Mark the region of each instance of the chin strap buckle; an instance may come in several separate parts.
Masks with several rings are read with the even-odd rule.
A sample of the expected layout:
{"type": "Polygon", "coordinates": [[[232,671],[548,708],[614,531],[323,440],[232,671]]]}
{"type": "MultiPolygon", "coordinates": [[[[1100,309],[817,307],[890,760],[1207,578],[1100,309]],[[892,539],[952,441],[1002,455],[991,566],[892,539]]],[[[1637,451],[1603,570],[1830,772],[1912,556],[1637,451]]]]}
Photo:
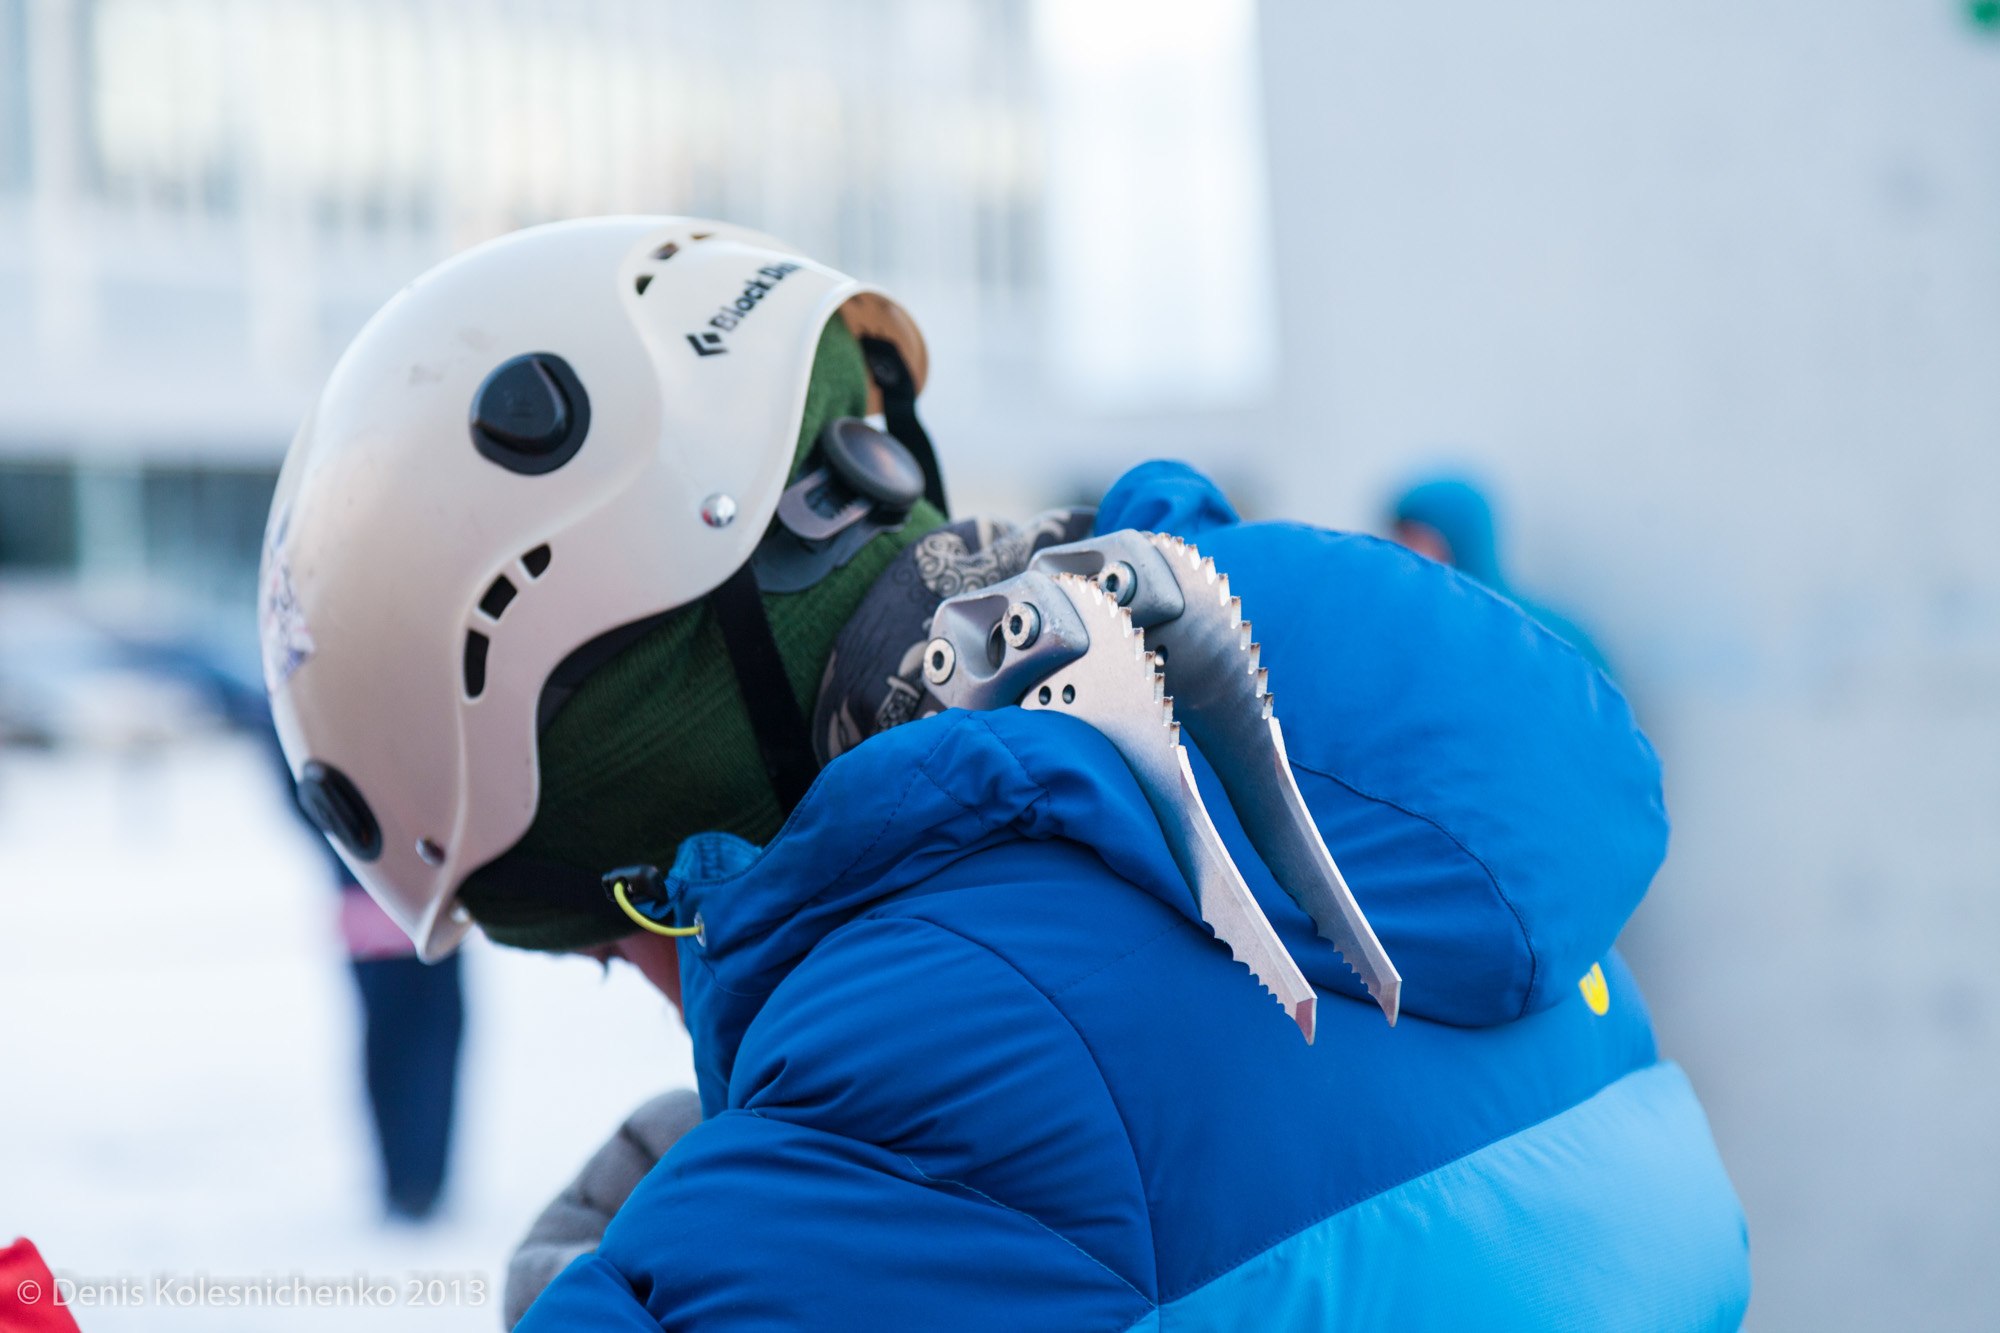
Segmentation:
{"type": "Polygon", "coordinates": [[[674,904],[661,871],[652,864],[634,864],[605,873],[600,879],[606,894],[632,922],[646,932],[666,937],[681,938],[697,936],[702,930],[700,923],[685,927],[669,924],[675,917],[674,904]]]}

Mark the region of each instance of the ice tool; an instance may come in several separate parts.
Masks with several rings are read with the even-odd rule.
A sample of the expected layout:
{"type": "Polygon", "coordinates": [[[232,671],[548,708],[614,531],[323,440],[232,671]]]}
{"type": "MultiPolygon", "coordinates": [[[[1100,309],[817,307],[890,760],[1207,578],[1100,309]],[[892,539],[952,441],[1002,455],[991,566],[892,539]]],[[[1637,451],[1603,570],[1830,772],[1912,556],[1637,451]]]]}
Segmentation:
{"type": "Polygon", "coordinates": [[[1127,530],[1040,552],[1021,576],[942,603],[923,659],[927,686],[942,706],[984,709],[1017,704],[1029,710],[1068,712],[1090,723],[1110,739],[1140,784],[1208,926],[1293,1018],[1309,1042],[1314,1038],[1317,997],[1253,896],[1219,834],[1197,788],[1179,732],[1183,722],[1214,769],[1251,842],[1276,878],[1340,952],[1393,1024],[1398,1012],[1400,979],[1325,846],[1293,778],[1250,624],[1214,564],[1178,538],[1127,530]]]}

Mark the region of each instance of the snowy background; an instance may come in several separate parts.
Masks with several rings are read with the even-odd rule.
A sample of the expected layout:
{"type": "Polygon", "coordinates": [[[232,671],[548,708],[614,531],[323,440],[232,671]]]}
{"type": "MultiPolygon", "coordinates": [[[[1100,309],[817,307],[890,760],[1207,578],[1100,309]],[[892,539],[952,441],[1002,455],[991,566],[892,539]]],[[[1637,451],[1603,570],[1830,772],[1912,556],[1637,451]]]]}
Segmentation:
{"type": "Polygon", "coordinates": [[[684,1033],[664,1001],[629,969],[508,952],[474,942],[467,956],[468,1023],[456,1172],[442,1217],[423,1228],[383,1224],[359,1083],[357,1004],[342,952],[323,859],[289,811],[260,742],[221,733],[178,738],[170,747],[39,754],[0,750],[0,1227],[32,1235],[57,1274],[87,1283],[138,1282],[147,1295],[144,1307],[77,1309],[86,1333],[270,1329],[496,1330],[504,1261],[529,1221],[633,1108],[660,1089],[693,1082],[684,1033]],[[163,1309],[153,1300],[155,1276],[347,1280],[362,1272],[397,1289],[414,1276],[485,1280],[485,1303],[373,1310],[163,1309]]]}

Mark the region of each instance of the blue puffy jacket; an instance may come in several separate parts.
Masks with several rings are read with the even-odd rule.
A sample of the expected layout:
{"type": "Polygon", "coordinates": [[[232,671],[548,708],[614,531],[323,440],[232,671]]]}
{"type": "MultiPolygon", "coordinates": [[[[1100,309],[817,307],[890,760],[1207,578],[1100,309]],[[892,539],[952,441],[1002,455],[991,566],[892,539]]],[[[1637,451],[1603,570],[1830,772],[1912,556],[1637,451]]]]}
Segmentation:
{"type": "Polygon", "coordinates": [[[1654,754],[1605,678],[1513,606],[1453,572],[1377,539],[1280,524],[1243,525],[1204,478],[1173,464],[1133,472],[1106,499],[1098,524],[1180,532],[1218,560],[1255,621],[1300,787],[1404,980],[1402,1022],[1391,1030],[1332,949],[1262,869],[1204,764],[1195,763],[1211,807],[1266,911],[1324,996],[1312,1047],[1205,928],[1142,797],[1111,745],[1081,721],[1052,714],[952,712],[874,737],[830,766],[780,835],[762,854],[715,839],[689,844],[675,878],[682,920],[702,919],[704,944],[682,950],[682,979],[705,1117],[638,1187],[601,1244],[551,1284],[522,1329],[1698,1329],[1735,1327],[1749,1297],[1742,1214],[1687,1079],[1657,1055],[1643,1001],[1611,944],[1662,859],[1667,833],[1654,754]]]}

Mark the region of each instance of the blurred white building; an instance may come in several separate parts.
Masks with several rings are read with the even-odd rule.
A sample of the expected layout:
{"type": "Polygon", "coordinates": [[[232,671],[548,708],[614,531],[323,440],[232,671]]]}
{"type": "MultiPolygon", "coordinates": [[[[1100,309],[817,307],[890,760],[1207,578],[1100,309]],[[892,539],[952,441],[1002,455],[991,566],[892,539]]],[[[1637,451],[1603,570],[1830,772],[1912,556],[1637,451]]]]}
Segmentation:
{"type": "Polygon", "coordinates": [[[229,591],[255,548],[259,494],[320,379],[361,321],[407,280],[450,252],[522,224],[603,212],[676,212],[725,217],[772,232],[895,291],[919,313],[936,352],[931,411],[953,448],[962,492],[1050,500],[1019,464],[1060,458],[1058,489],[1098,485],[1111,464],[1076,463],[1067,447],[1113,418],[1255,402],[1272,365],[1250,3],[1071,5],[1013,0],[731,0],[291,0],[0,0],[0,514],[0,563],[82,566],[87,573],[176,569],[175,583],[229,591]],[[1227,308],[1227,335],[1198,318],[1201,306],[1227,308]]]}
{"type": "Polygon", "coordinates": [[[943,305],[972,328],[1018,321],[1038,291],[1041,172],[1029,29],[1024,7],[985,0],[830,6],[762,1],[726,5],[599,0],[546,3],[347,0],[6,0],[0,57],[10,95],[0,182],[8,187],[9,280],[26,281],[28,320],[9,329],[41,374],[8,382],[8,433],[158,439],[180,435],[190,455],[268,457],[338,347],[387,295],[439,256],[516,226],[581,214],[695,209],[749,221],[943,305]]]}

